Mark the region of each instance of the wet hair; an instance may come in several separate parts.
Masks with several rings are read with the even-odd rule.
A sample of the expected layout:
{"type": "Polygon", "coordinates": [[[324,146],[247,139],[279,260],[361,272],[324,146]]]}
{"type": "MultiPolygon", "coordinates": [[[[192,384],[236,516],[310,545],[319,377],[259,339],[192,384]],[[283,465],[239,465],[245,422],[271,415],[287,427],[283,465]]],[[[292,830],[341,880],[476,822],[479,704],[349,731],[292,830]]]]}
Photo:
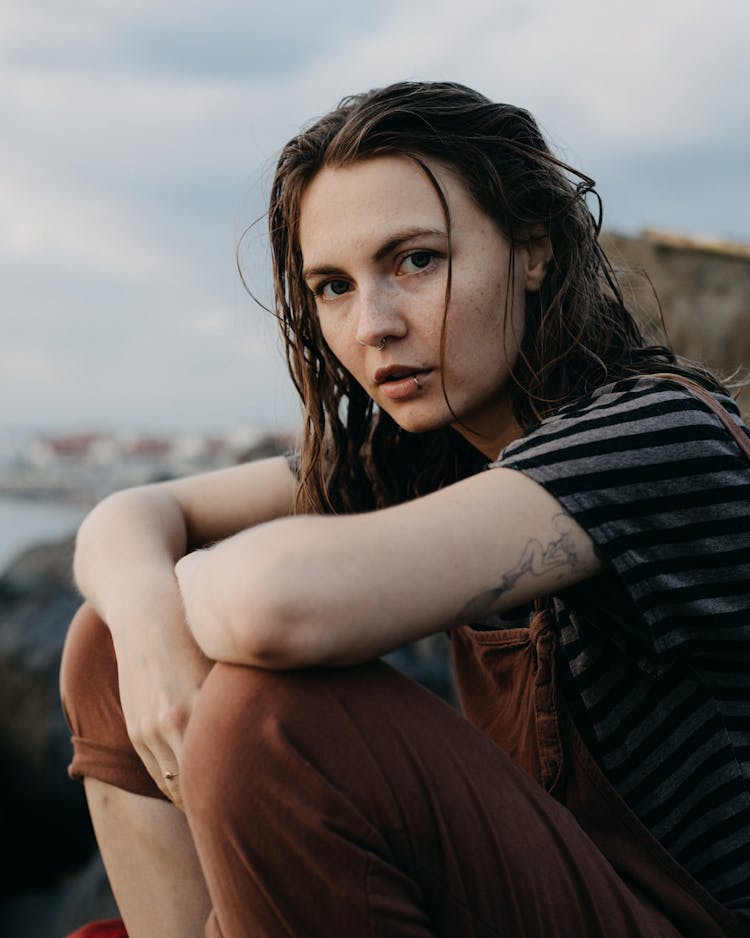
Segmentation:
{"type": "MultiPolygon", "coordinates": [[[[288,368],[304,405],[297,510],[319,512],[349,512],[381,507],[423,494],[477,471],[487,460],[450,427],[415,435],[402,430],[388,414],[380,410],[329,350],[319,327],[313,296],[302,277],[303,261],[299,241],[300,205],[307,186],[323,167],[344,167],[376,156],[401,155],[417,161],[436,189],[450,233],[449,205],[424,160],[434,160],[456,172],[476,203],[513,245],[529,245],[535,238],[549,237],[552,253],[540,290],[526,295],[524,338],[510,377],[513,412],[522,429],[530,427],[559,408],[609,382],[629,375],[680,369],[671,351],[663,345],[648,345],[626,305],[613,272],[600,245],[601,207],[592,179],[565,164],[551,152],[531,114],[522,108],[493,101],[460,84],[405,82],[345,98],[337,108],[308,127],[283,148],[278,161],[270,199],[269,224],[275,283],[275,305],[283,336],[288,368]],[[590,194],[598,208],[596,218],[587,205],[590,194]]],[[[450,289],[450,266],[446,294],[446,314],[450,289]]]]}

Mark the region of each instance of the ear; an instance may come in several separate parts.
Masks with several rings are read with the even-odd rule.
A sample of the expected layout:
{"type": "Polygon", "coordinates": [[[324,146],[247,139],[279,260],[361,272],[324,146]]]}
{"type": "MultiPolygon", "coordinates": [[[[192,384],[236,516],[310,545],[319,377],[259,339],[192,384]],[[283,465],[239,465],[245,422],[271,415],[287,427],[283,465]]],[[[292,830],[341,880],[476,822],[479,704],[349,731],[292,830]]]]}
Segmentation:
{"type": "Polygon", "coordinates": [[[540,287],[545,277],[552,254],[552,246],[548,235],[543,236],[531,237],[524,247],[525,275],[525,291],[530,292],[536,292],[540,287]]]}

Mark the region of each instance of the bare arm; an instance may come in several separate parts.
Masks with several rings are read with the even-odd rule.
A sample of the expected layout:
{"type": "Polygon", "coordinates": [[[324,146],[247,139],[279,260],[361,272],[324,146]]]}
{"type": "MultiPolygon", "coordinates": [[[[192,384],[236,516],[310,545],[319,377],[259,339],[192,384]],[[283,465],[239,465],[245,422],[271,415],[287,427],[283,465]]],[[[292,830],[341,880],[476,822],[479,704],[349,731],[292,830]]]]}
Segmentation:
{"type": "Polygon", "coordinates": [[[174,563],[192,547],[228,537],[249,526],[289,513],[292,509],[295,483],[284,458],[275,458],[180,480],[130,489],[110,496],[92,511],[79,529],[74,565],[75,576],[82,593],[109,625],[118,662],[121,698],[130,736],[142,760],[159,785],[179,803],[178,786],[166,786],[162,775],[178,766],[182,736],[195,696],[212,663],[195,642],[185,623],[182,601],[174,572],[174,563]]]}
{"type": "Polygon", "coordinates": [[[215,659],[279,668],[358,662],[383,653],[403,643],[471,619],[498,612],[592,576],[602,567],[588,535],[561,508],[558,502],[533,480],[513,471],[496,468],[421,499],[383,511],[344,517],[303,517],[276,522],[239,535],[212,549],[190,555],[177,565],[189,624],[201,648],[215,659]]]}
{"type": "Polygon", "coordinates": [[[244,529],[292,513],[295,481],[283,456],[177,480],[124,490],[108,497],[87,516],[78,533],[74,569],[78,585],[84,595],[105,618],[112,590],[134,570],[156,563],[173,567],[175,561],[191,549],[228,537],[244,529]]]}

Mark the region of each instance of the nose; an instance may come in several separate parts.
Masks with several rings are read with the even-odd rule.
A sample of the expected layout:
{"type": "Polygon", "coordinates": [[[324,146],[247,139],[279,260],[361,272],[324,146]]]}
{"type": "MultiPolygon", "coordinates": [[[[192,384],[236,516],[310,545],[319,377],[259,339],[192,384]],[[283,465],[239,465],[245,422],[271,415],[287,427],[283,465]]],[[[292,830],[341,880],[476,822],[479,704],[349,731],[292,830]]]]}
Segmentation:
{"type": "Polygon", "coordinates": [[[386,339],[400,338],[406,335],[409,326],[397,290],[381,283],[359,285],[359,305],[355,338],[358,344],[382,348],[386,339]]]}

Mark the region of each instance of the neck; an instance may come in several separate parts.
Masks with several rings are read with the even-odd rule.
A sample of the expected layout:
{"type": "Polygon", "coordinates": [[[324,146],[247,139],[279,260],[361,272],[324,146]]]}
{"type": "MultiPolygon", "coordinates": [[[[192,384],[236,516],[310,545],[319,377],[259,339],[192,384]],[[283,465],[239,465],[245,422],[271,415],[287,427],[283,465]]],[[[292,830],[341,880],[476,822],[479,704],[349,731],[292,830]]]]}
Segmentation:
{"type": "Polygon", "coordinates": [[[470,427],[457,424],[453,424],[453,429],[463,437],[466,441],[490,460],[496,459],[502,450],[521,435],[523,428],[513,419],[505,424],[501,429],[490,434],[481,433],[470,427]]]}

